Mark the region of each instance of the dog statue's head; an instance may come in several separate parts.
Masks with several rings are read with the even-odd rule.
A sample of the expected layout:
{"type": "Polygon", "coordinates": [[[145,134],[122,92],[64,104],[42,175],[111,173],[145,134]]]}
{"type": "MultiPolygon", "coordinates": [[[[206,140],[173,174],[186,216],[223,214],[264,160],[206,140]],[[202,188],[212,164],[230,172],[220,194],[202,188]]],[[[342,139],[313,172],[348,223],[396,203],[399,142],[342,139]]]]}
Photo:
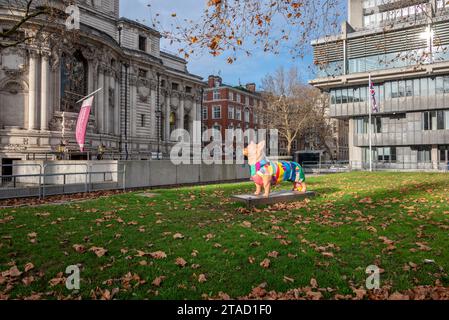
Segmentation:
{"type": "Polygon", "coordinates": [[[254,165],[259,162],[265,159],[265,155],[264,151],[266,142],[262,141],[257,144],[252,141],[251,142],[243,151],[244,156],[248,158],[248,164],[250,165],[254,165]]]}

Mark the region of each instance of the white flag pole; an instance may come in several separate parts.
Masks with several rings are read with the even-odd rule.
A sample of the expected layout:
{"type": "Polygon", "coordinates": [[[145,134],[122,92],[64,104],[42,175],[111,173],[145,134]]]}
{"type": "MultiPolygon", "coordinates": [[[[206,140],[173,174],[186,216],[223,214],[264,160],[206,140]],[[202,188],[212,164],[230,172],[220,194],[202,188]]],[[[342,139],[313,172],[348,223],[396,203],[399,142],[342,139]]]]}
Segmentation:
{"type": "Polygon", "coordinates": [[[77,104],[84,101],[85,100],[89,98],[97,93],[103,89],[101,88],[100,88],[95,91],[89,94],[76,102],[76,104],[77,104]]]}
{"type": "Polygon", "coordinates": [[[368,128],[369,134],[369,169],[371,173],[373,171],[372,160],[373,160],[372,157],[372,104],[371,85],[371,74],[369,74],[369,81],[368,92],[369,106],[368,104],[369,112],[369,124],[368,128]]]}

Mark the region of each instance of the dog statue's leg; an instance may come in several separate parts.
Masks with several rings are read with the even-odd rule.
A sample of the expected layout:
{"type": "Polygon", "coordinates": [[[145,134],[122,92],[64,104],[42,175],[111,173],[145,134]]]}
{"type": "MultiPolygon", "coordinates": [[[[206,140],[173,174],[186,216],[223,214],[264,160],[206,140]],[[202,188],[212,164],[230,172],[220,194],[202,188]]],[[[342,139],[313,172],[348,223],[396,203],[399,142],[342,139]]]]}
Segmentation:
{"type": "Polygon", "coordinates": [[[268,198],[270,194],[271,184],[271,176],[264,176],[263,180],[264,182],[264,197],[268,198]]]}
{"type": "Polygon", "coordinates": [[[256,196],[260,195],[262,188],[262,186],[258,184],[256,184],[256,190],[255,194],[256,196]]]}

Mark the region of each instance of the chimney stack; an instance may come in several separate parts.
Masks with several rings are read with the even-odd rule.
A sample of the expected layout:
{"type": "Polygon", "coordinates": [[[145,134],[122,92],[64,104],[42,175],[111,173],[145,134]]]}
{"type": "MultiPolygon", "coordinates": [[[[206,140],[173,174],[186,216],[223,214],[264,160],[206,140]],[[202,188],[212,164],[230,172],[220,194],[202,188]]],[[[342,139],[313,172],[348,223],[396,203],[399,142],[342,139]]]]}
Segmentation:
{"type": "Polygon", "coordinates": [[[251,92],[254,93],[256,92],[256,84],[254,83],[250,83],[246,84],[246,89],[251,92]]]}
{"type": "Polygon", "coordinates": [[[216,85],[217,83],[219,87],[220,86],[222,85],[222,78],[218,76],[212,75],[211,74],[208,78],[208,86],[209,88],[213,88],[217,86],[216,85]]]}

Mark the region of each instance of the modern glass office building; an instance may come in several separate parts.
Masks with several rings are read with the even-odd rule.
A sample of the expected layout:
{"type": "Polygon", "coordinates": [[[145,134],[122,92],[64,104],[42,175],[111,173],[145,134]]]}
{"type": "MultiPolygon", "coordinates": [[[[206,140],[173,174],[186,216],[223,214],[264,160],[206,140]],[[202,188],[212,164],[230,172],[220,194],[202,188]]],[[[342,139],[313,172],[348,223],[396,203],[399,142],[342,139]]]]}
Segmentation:
{"type": "Polygon", "coordinates": [[[343,24],[341,33],[313,41],[315,63],[317,67],[317,78],[310,83],[330,94],[331,117],[349,120],[349,154],[351,163],[355,167],[368,166],[369,156],[369,120],[368,80],[370,74],[374,85],[378,109],[378,113],[373,113],[372,130],[373,159],[377,167],[413,169],[420,168],[424,169],[447,168],[449,161],[449,5],[443,0],[348,0],[348,21],[343,24]]]}

